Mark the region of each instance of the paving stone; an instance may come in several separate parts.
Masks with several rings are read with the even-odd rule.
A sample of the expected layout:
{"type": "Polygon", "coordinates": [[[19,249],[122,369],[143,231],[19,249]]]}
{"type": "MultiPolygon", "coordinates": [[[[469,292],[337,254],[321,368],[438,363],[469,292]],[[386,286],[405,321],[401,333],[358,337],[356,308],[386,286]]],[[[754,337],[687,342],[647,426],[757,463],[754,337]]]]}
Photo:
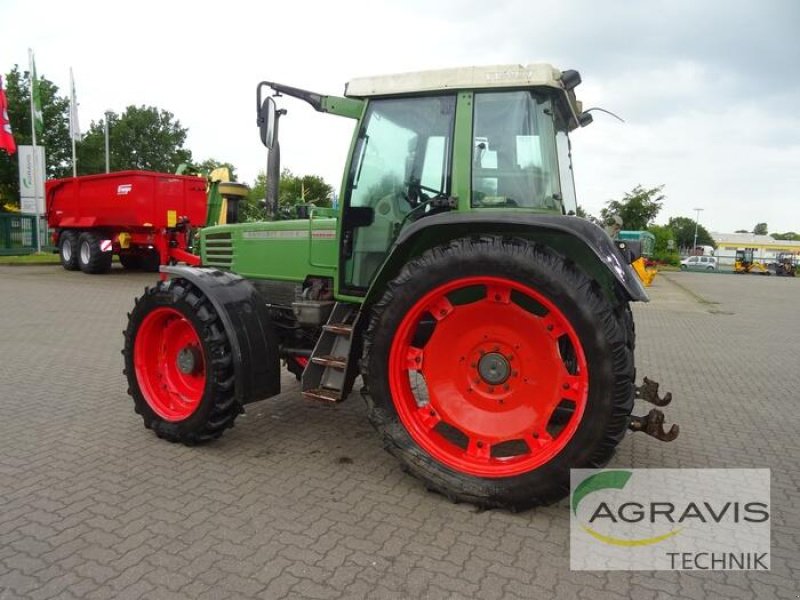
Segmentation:
{"type": "Polygon", "coordinates": [[[635,305],[638,373],[659,380],[676,398],[665,411],[669,421],[681,424],[681,438],[670,445],[637,434],[624,438],[611,467],[767,467],[772,469],[773,571],[756,573],[586,573],[569,571],[569,517],[566,502],[517,514],[453,505],[405,474],[367,423],[365,407],[357,396],[338,406],[322,406],[301,398],[296,381],[287,373],[282,395],[247,407],[247,413],[219,441],[196,449],[165,443],[144,428],[127,395],[120,350],[127,312],[152,275],[125,273],[115,267],[110,275],[94,277],[50,267],[0,267],[0,599],[97,598],[257,598],[275,600],[286,598],[563,598],[659,600],[669,598],[796,598],[800,569],[800,475],[796,426],[800,316],[800,280],[687,273],[659,274],[650,290],[652,303],[635,305]]]}

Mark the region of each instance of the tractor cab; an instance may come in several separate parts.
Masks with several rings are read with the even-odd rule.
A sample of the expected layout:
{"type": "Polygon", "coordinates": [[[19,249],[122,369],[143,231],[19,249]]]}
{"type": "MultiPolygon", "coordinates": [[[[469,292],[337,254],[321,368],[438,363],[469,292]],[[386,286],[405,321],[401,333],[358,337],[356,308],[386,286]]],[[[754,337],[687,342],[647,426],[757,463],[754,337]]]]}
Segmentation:
{"type": "MultiPolygon", "coordinates": [[[[305,100],[316,109],[358,119],[342,186],[342,206],[337,225],[338,253],[338,287],[349,295],[364,296],[401,233],[423,218],[448,212],[502,211],[544,215],[574,215],[577,208],[570,155],[569,130],[591,122],[591,116],[583,112],[573,93],[581,78],[576,71],[561,72],[546,64],[444,70],[356,79],[347,83],[344,99],[325,96],[272,82],[262,82],[259,87],[259,124],[264,144],[271,149],[267,180],[279,178],[277,127],[281,114],[271,97],[261,97],[265,89],[305,100]]],[[[276,206],[276,198],[267,198],[267,206],[276,206]]]]}

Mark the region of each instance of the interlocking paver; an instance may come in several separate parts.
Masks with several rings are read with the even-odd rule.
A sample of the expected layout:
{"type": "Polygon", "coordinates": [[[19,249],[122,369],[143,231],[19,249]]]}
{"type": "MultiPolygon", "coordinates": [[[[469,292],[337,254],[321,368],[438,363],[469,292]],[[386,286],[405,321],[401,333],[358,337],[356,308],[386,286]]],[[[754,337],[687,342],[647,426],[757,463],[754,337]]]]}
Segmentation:
{"type": "Polygon", "coordinates": [[[568,510],[565,502],[519,514],[492,511],[480,512],[429,493],[382,450],[358,394],[339,407],[323,406],[302,399],[291,375],[281,396],[250,406],[234,428],[213,444],[193,449],[164,443],[142,427],[127,395],[120,351],[127,310],[153,276],[113,270],[109,276],[92,277],[51,267],[0,267],[0,599],[11,598],[380,598],[565,598],[658,600],[668,598],[796,598],[800,549],[800,476],[794,416],[800,377],[797,360],[800,343],[800,280],[687,273],[661,274],[655,281],[650,305],[635,305],[638,372],[657,379],[676,396],[667,418],[682,425],[681,437],[673,444],[662,444],[638,434],[626,437],[611,465],[635,467],[771,467],[774,511],[772,572],[766,573],[585,573],[569,571],[568,510]]]}

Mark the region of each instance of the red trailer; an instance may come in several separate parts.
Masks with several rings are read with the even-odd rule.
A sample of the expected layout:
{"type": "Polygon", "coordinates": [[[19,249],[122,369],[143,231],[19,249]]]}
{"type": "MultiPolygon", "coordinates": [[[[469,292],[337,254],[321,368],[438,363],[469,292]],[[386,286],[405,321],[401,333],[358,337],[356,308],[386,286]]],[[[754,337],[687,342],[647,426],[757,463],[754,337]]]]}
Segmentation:
{"type": "Polygon", "coordinates": [[[64,269],[102,274],[110,269],[113,254],[117,254],[123,267],[157,271],[159,266],[174,261],[199,264],[199,258],[188,251],[191,228],[206,224],[207,208],[206,178],[141,171],[122,171],[113,173],[52,180],[46,183],[48,225],[54,230],[53,242],[58,247],[64,269]]]}

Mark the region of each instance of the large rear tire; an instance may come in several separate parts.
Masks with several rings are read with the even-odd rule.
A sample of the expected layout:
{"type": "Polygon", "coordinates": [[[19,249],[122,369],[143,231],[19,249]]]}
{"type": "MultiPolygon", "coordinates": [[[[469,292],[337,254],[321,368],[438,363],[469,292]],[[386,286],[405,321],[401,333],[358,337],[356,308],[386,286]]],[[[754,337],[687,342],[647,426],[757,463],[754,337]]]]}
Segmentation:
{"type": "Polygon", "coordinates": [[[77,232],[70,230],[66,230],[61,233],[59,240],[59,253],[62,266],[65,270],[72,271],[79,270],[78,257],[78,236],[77,232]]]}
{"type": "Polygon", "coordinates": [[[166,440],[191,445],[218,438],[243,410],[234,394],[234,371],[230,345],[225,329],[213,305],[200,289],[183,279],[171,279],[146,289],[130,314],[125,336],[125,371],[136,412],[142,416],[145,426],[166,440]]]}
{"type": "Polygon", "coordinates": [[[101,248],[102,239],[97,233],[90,231],[82,232],[78,240],[78,264],[80,268],[84,273],[95,274],[105,273],[109,271],[111,267],[113,255],[111,251],[104,252],[101,248]]]}
{"type": "Polygon", "coordinates": [[[430,488],[458,501],[517,510],[558,500],[568,493],[570,468],[597,468],[606,464],[626,432],[634,397],[633,330],[627,302],[609,302],[599,285],[563,256],[525,241],[487,237],[479,239],[463,239],[430,250],[406,265],[374,308],[366,336],[362,371],[371,422],[382,435],[387,449],[430,488]]]}

